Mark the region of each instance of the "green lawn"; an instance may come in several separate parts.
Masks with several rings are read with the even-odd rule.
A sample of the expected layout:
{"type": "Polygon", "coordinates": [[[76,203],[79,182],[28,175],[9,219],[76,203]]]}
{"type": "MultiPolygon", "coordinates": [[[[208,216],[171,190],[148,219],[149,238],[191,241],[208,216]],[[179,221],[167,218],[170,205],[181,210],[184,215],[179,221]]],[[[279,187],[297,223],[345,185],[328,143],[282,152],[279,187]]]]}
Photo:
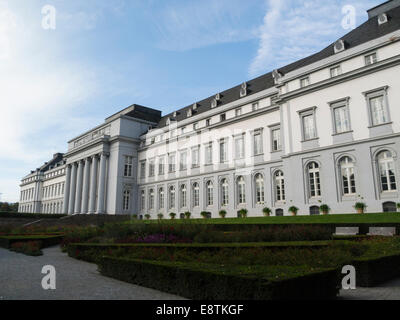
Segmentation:
{"type": "MultiPolygon", "coordinates": [[[[187,220],[188,219],[162,220],[163,223],[186,223],[217,224],[311,224],[318,223],[316,224],[347,223],[400,223],[400,213],[367,213],[363,214],[335,214],[327,215],[305,216],[295,216],[273,217],[236,218],[229,218],[221,219],[223,218],[211,219],[193,219],[187,220]]],[[[150,220],[142,222],[146,223],[157,223],[157,220],[150,220]]],[[[133,220],[131,221],[140,222],[137,220],[133,220]]]]}

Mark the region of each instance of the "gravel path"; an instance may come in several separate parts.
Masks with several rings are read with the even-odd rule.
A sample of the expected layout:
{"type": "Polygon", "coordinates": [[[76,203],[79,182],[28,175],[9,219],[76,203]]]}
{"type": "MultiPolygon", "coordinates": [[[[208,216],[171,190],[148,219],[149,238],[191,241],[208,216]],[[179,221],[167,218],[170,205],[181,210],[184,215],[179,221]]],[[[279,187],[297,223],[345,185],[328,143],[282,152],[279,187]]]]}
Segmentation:
{"type": "Polygon", "coordinates": [[[380,285],[379,287],[365,288],[358,288],[354,290],[341,290],[340,292],[339,299],[352,300],[400,300],[400,279],[395,279],[380,285]]]}
{"type": "Polygon", "coordinates": [[[43,249],[44,255],[39,257],[31,257],[0,248],[0,300],[38,300],[47,299],[51,300],[55,299],[60,300],[84,300],[88,299],[101,300],[179,300],[184,298],[155,290],[134,285],[103,276],[98,273],[96,265],[70,258],[57,247],[43,249]],[[41,273],[43,265],[53,265],[56,270],[56,290],[43,290],[41,284],[42,279],[45,275],[41,273]]]}

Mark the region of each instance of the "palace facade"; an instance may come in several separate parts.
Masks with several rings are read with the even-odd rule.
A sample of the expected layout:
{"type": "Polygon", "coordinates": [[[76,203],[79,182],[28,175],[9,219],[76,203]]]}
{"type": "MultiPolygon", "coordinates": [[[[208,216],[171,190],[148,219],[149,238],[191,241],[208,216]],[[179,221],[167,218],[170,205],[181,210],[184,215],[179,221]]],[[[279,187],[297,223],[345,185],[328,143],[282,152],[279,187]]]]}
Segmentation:
{"type": "Polygon", "coordinates": [[[53,159],[22,179],[20,212],[86,214],[150,214],[154,220],[160,212],[167,218],[170,211],[179,215],[189,210],[197,219],[204,210],[217,218],[219,210],[227,210],[227,217],[236,217],[239,209],[246,208],[251,216],[262,216],[262,208],[269,207],[274,215],[287,215],[289,206],[298,206],[300,215],[318,214],[320,204],[329,204],[332,213],[354,213],[354,203],[360,201],[366,203],[368,212],[396,211],[396,204],[399,200],[400,161],[398,157],[400,148],[400,0],[393,0],[368,10],[369,20],[318,53],[163,116],[160,111],[138,105],[133,105],[106,119],[104,123],[68,142],[68,151],[64,154],[55,154],[53,159]]]}

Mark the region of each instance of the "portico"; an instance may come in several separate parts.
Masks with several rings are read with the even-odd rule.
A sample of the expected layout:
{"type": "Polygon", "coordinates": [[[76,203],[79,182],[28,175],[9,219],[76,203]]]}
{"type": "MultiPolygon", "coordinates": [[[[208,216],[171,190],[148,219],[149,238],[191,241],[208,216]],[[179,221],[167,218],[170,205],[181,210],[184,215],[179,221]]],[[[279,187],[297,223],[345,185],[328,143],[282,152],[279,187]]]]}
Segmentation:
{"type": "Polygon", "coordinates": [[[64,203],[63,212],[70,215],[75,214],[101,214],[105,213],[106,203],[106,180],[108,172],[109,154],[108,152],[101,152],[78,160],[72,161],[66,165],[66,189],[64,195],[64,203]]]}

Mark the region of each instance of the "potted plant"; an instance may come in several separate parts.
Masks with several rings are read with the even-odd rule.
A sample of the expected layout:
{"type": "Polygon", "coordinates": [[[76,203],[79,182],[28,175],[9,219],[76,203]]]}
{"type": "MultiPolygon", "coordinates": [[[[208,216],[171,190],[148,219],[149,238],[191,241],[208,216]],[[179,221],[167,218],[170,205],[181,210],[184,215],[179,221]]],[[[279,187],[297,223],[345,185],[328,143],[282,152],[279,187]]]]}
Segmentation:
{"type": "Polygon", "coordinates": [[[186,219],[190,219],[191,215],[191,212],[188,211],[184,213],[184,215],[186,219]]]}
{"type": "Polygon", "coordinates": [[[248,210],[243,208],[244,209],[240,209],[238,212],[238,217],[241,218],[246,218],[248,213],[248,210]]]}
{"type": "Polygon", "coordinates": [[[262,208],[264,209],[262,210],[265,217],[269,217],[271,213],[271,209],[267,207],[266,208],[262,208]]]}
{"type": "Polygon", "coordinates": [[[206,219],[211,217],[211,214],[209,212],[203,211],[200,213],[203,218],[206,219]]]}
{"type": "Polygon", "coordinates": [[[150,214],[145,214],[145,216],[146,220],[150,220],[151,216],[150,214]]]}
{"type": "Polygon", "coordinates": [[[319,211],[324,215],[327,215],[330,211],[331,210],[329,206],[327,204],[323,204],[319,207],[319,211]]]}
{"type": "Polygon", "coordinates": [[[362,214],[364,213],[367,206],[364,202],[356,202],[354,206],[354,207],[357,211],[358,214],[362,214]]]}
{"type": "Polygon", "coordinates": [[[137,220],[138,219],[138,215],[137,214],[133,214],[132,217],[132,219],[137,220]]]}
{"type": "Polygon", "coordinates": [[[226,210],[221,210],[219,211],[219,215],[221,218],[225,218],[227,214],[226,210]]]}
{"type": "Polygon", "coordinates": [[[162,220],[164,216],[162,213],[159,213],[157,216],[159,220],[162,220]]]}
{"type": "Polygon", "coordinates": [[[174,220],[176,216],[176,213],[171,212],[169,215],[172,220],[174,220]]]}
{"type": "Polygon", "coordinates": [[[400,203],[398,203],[396,204],[397,210],[398,211],[400,211],[400,203]]]}
{"type": "Polygon", "coordinates": [[[300,211],[298,210],[300,209],[295,206],[291,206],[288,210],[290,214],[291,212],[292,216],[296,216],[298,211],[300,211]]]}

